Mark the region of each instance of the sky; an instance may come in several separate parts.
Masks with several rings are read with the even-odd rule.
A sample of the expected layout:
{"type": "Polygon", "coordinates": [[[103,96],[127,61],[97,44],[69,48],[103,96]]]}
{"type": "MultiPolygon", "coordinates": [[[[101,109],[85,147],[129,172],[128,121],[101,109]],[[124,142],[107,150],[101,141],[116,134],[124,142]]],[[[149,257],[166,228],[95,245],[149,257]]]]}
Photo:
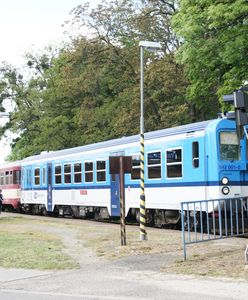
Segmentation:
{"type": "MultiPolygon", "coordinates": [[[[36,52],[43,49],[47,46],[57,44],[64,39],[63,34],[64,28],[63,30],[62,24],[66,21],[71,19],[69,12],[78,5],[87,2],[94,6],[101,0],[18,0],[0,0],[0,62],[5,61],[16,67],[20,68],[24,62],[24,53],[35,51],[36,52]]],[[[4,158],[10,153],[10,148],[8,144],[11,137],[8,137],[7,140],[2,140],[0,143],[0,163],[4,161],[4,158]]],[[[0,127],[7,120],[2,118],[0,120],[0,127]]]]}
{"type": "Polygon", "coordinates": [[[0,61],[6,60],[8,62],[14,65],[18,65],[21,63],[24,53],[34,49],[41,49],[50,44],[51,43],[55,43],[62,39],[63,31],[62,24],[70,18],[69,12],[76,6],[85,2],[84,0],[5,0],[0,0],[0,39],[1,43],[0,50],[0,61]]]}

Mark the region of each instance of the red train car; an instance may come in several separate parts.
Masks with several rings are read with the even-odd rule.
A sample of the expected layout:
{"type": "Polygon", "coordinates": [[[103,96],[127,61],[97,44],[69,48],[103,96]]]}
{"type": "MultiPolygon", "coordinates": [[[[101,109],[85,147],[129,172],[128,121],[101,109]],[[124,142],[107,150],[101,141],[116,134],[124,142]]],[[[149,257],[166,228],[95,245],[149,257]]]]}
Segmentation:
{"type": "Polygon", "coordinates": [[[0,189],[2,189],[3,199],[3,204],[2,209],[5,210],[14,210],[18,211],[20,208],[20,204],[21,182],[21,166],[20,162],[8,162],[0,165],[0,189]]]}

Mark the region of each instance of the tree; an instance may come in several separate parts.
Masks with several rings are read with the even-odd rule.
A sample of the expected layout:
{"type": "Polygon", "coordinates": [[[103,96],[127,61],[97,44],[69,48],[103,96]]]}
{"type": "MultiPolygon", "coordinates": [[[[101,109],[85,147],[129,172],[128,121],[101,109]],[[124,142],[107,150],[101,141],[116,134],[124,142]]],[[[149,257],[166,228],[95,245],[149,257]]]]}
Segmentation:
{"type": "MultiPolygon", "coordinates": [[[[158,56],[149,54],[149,58],[150,62],[146,69],[146,74],[149,74],[150,70],[153,66],[152,60],[159,62],[154,65],[158,70],[157,75],[155,69],[151,74],[155,76],[153,81],[150,75],[149,81],[153,82],[146,90],[151,89],[151,95],[153,92],[153,101],[149,102],[152,99],[147,95],[149,98],[147,102],[147,111],[155,114],[153,122],[147,121],[147,130],[157,129],[187,122],[190,118],[175,116],[180,110],[177,106],[184,106],[184,112],[189,110],[190,104],[183,95],[187,81],[185,80],[183,68],[176,63],[173,53],[179,44],[178,40],[173,32],[171,28],[171,17],[176,12],[175,1],[142,1],[122,0],[99,5],[95,10],[89,11],[88,5],[80,5],[72,11],[73,21],[69,24],[77,27],[85,26],[90,30],[95,40],[100,41],[106,46],[105,51],[111,51],[112,66],[110,70],[107,63],[105,69],[105,77],[110,82],[115,78],[116,86],[122,82],[130,83],[115,93],[114,103],[109,108],[112,114],[113,107],[120,112],[118,116],[111,121],[112,132],[113,136],[126,135],[138,132],[139,122],[139,57],[138,44],[140,40],[157,40],[162,43],[164,55],[159,57],[158,56]],[[166,113],[161,109],[164,107],[163,102],[167,103],[167,106],[171,108],[169,117],[156,118],[158,113],[161,115],[166,113]],[[162,80],[167,76],[178,76],[172,78],[168,87],[162,80]],[[159,93],[159,89],[167,90],[167,100],[162,97],[163,93],[159,93]],[[177,98],[173,96],[168,99],[168,95],[173,95],[177,94],[177,98]],[[132,123],[132,128],[126,125],[132,123]],[[169,72],[173,70],[178,70],[174,73],[169,72]],[[158,74],[163,76],[159,78],[158,74]],[[160,98],[156,97],[160,94],[160,98]],[[174,94],[172,90],[176,91],[174,94]]],[[[104,105],[105,109],[105,116],[108,106],[104,105]]],[[[83,113],[89,113],[86,109],[83,113]]]]}
{"type": "Polygon", "coordinates": [[[66,22],[65,26],[69,35],[76,39],[85,32],[90,32],[92,37],[96,40],[100,40],[108,45],[113,47],[118,46],[125,46],[130,48],[133,46],[137,46],[140,40],[149,40],[160,41],[163,45],[164,52],[171,53],[179,46],[178,40],[171,28],[171,18],[176,10],[175,4],[177,0],[162,0],[158,1],[150,0],[116,0],[106,2],[104,1],[94,9],[90,9],[88,3],[83,5],[79,5],[72,10],[72,20],[66,22]],[[80,29],[87,27],[87,31],[84,30],[80,31],[80,29]]]}
{"type": "Polygon", "coordinates": [[[222,1],[218,0],[181,0],[178,12],[174,15],[173,22],[174,28],[177,33],[182,39],[182,44],[179,53],[180,60],[185,66],[187,76],[190,82],[188,90],[188,96],[191,101],[207,115],[208,111],[212,107],[219,107],[218,102],[224,93],[229,93],[243,85],[244,81],[248,80],[248,62],[247,58],[248,48],[247,40],[248,34],[248,4],[247,0],[222,1]]]}
{"type": "Polygon", "coordinates": [[[18,135],[24,130],[30,132],[30,137],[33,136],[34,137],[38,132],[37,128],[35,128],[34,124],[39,118],[39,100],[38,95],[32,86],[33,82],[30,82],[28,86],[24,83],[23,76],[19,74],[17,70],[8,65],[4,65],[1,69],[1,79],[0,100],[2,105],[6,101],[11,101],[13,107],[13,111],[10,115],[9,121],[6,125],[1,128],[1,136],[10,130],[18,135]]]}

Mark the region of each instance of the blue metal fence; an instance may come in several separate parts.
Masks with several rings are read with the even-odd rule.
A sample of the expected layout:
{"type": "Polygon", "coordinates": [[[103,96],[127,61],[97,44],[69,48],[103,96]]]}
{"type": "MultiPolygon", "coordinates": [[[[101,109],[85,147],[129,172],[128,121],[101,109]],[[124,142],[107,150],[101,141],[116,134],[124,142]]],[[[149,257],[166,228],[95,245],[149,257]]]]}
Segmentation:
{"type": "Polygon", "coordinates": [[[248,198],[241,197],[243,198],[218,199],[187,202],[181,202],[181,215],[182,237],[184,260],[186,260],[186,245],[214,240],[237,236],[245,236],[248,232],[248,198]]]}

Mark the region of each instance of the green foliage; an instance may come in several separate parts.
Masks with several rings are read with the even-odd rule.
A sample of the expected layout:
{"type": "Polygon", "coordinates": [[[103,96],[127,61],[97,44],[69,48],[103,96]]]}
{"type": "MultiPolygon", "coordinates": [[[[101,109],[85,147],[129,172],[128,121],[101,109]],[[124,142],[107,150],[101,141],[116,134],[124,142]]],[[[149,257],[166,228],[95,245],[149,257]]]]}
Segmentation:
{"type": "Polygon", "coordinates": [[[174,16],[173,23],[175,30],[182,39],[182,45],[179,54],[180,61],[186,66],[186,71],[190,84],[188,91],[188,97],[199,107],[207,111],[210,106],[217,105],[217,98],[221,99],[223,93],[231,93],[236,89],[243,85],[248,78],[248,62],[247,58],[248,48],[247,40],[248,34],[248,2],[245,0],[225,1],[213,0],[198,0],[194,1],[188,0],[181,0],[178,13],[174,16]]]}

